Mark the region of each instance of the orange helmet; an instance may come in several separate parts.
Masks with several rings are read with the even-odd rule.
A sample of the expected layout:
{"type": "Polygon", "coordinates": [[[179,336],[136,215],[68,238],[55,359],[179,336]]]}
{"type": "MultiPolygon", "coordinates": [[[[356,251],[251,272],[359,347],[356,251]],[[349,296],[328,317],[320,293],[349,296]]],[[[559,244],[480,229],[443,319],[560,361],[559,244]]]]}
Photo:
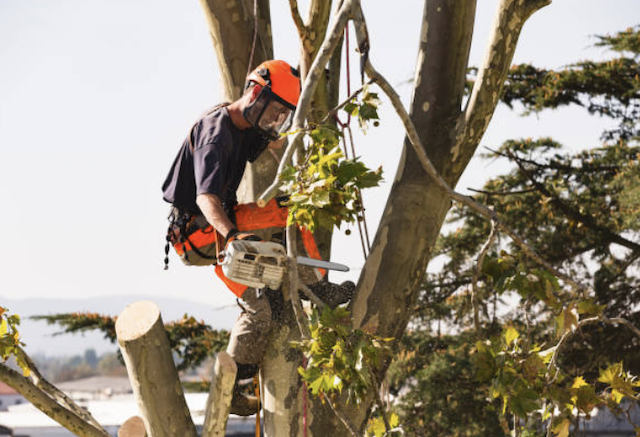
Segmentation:
{"type": "Polygon", "coordinates": [[[293,111],[297,105],[300,94],[300,81],[298,71],[292,67],[287,62],[280,60],[272,60],[264,62],[251,72],[247,78],[246,87],[250,86],[252,81],[264,87],[270,87],[272,93],[277,96],[290,106],[293,111]]]}

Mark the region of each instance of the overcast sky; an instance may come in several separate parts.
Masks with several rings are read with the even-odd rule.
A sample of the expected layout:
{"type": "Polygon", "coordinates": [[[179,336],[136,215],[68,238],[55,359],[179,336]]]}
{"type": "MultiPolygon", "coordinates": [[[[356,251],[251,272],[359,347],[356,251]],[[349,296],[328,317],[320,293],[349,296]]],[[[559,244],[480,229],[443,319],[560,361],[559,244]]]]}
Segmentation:
{"type": "MultiPolygon", "coordinates": [[[[0,306],[3,298],[71,298],[129,294],[183,298],[214,307],[231,304],[235,298],[218,283],[211,268],[185,268],[174,255],[167,273],[162,268],[167,206],[162,200],[160,186],[188,129],[203,110],[220,101],[216,60],[199,2],[175,0],[0,0],[0,222],[3,233],[0,260],[0,306]]],[[[539,66],[558,67],[586,58],[601,58],[611,55],[593,46],[595,34],[607,34],[640,22],[640,0],[554,0],[553,4],[535,14],[524,27],[514,62],[532,62],[539,66]]],[[[412,88],[406,83],[413,75],[423,3],[415,0],[363,1],[371,32],[372,45],[370,57],[378,69],[396,84],[407,105],[412,88]]],[[[524,119],[500,107],[481,145],[496,146],[508,138],[551,135],[571,147],[595,146],[605,121],[585,116],[575,109],[548,112],[524,119]]],[[[358,152],[371,167],[383,166],[387,182],[393,179],[404,134],[387,101],[383,102],[381,127],[364,137],[357,136],[358,152]]],[[[276,57],[297,65],[298,43],[285,0],[271,0],[276,57]]],[[[339,231],[336,235],[334,260],[351,265],[352,273],[334,279],[357,278],[363,263],[357,232],[348,237],[339,231]]],[[[472,65],[480,63],[498,0],[478,0],[478,15],[472,51],[472,65]]],[[[390,181],[377,190],[364,192],[372,237],[390,185],[390,181]]],[[[457,188],[479,186],[487,175],[500,169],[494,164],[475,160],[457,188]]]]}

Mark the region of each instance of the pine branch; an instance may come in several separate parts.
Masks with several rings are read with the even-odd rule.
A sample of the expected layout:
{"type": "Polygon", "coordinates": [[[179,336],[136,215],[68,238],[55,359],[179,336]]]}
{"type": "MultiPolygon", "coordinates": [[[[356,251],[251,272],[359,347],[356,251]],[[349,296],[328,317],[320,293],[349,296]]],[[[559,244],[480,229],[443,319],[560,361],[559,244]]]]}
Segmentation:
{"type": "Polygon", "coordinates": [[[568,205],[557,196],[549,191],[544,185],[535,179],[531,172],[526,169],[518,157],[508,150],[506,154],[513,163],[514,161],[520,170],[539,192],[550,199],[552,204],[554,205],[567,216],[602,235],[611,242],[618,244],[631,250],[635,253],[640,253],[640,244],[631,241],[596,223],[592,217],[581,213],[568,205]]]}

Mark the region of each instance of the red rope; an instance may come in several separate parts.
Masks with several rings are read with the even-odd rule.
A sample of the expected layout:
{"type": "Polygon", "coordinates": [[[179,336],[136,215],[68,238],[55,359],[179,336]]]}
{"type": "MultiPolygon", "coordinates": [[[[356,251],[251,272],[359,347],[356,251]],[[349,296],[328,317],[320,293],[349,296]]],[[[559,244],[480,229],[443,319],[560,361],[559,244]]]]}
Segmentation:
{"type": "MultiPolygon", "coordinates": [[[[345,55],[346,61],[346,68],[347,90],[347,96],[351,96],[350,75],[350,54],[349,33],[348,22],[345,26],[345,38],[346,48],[345,46],[346,51],[345,55]]],[[[351,120],[351,114],[348,114],[347,123],[345,124],[349,125],[351,120]]]]}
{"type": "MultiPolygon", "coordinates": [[[[307,386],[305,381],[302,382],[303,388],[303,437],[307,437],[308,435],[307,430],[308,426],[307,419],[307,411],[308,393],[307,386]]],[[[302,365],[305,370],[307,366],[307,362],[306,357],[303,356],[303,360],[302,365]]]]}

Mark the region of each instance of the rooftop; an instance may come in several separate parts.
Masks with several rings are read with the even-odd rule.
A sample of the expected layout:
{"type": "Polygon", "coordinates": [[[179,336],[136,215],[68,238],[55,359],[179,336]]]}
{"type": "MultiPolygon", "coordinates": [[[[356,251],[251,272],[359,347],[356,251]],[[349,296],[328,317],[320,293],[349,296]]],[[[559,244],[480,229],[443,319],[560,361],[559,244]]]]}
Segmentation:
{"type": "Polygon", "coordinates": [[[16,391],[5,383],[1,381],[0,382],[0,395],[14,395],[18,394],[16,391]]]}

